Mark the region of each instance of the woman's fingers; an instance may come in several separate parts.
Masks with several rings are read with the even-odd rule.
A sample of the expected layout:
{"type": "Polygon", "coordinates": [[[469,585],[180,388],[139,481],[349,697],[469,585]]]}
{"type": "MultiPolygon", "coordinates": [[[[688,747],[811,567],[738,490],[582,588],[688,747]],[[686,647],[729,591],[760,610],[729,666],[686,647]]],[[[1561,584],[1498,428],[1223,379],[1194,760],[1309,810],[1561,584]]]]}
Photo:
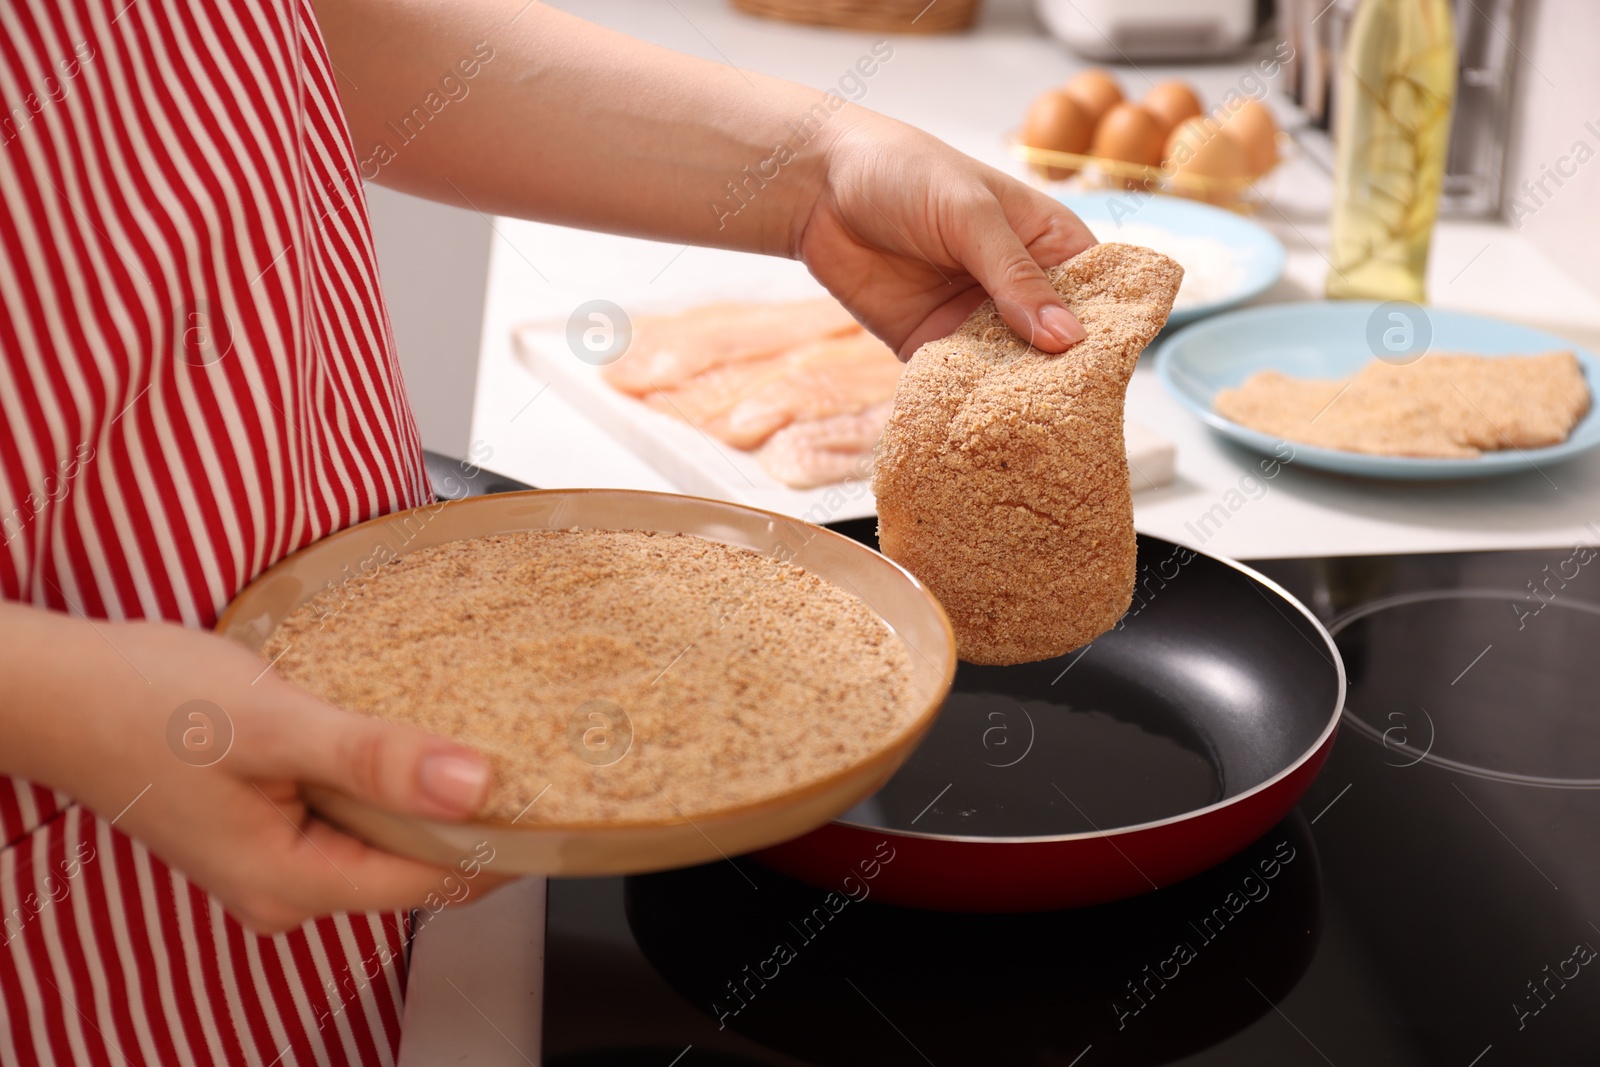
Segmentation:
{"type": "Polygon", "coordinates": [[[488,761],[470,749],[411,727],[341,712],[336,726],[331,723],[324,734],[324,742],[307,752],[309,759],[298,778],[325,784],[355,799],[363,800],[399,813],[446,819],[464,819],[476,813],[487,799],[490,777],[488,761]]]}
{"type": "Polygon", "coordinates": [[[340,912],[375,911],[466,903],[511,880],[510,876],[493,871],[493,851],[478,847],[470,860],[455,867],[441,867],[397,856],[361,842],[310,813],[291,782],[265,787],[249,804],[265,799],[276,811],[275,816],[256,808],[256,856],[246,861],[250,870],[223,870],[215,888],[229,912],[256,932],[271,933],[293,928],[310,917],[340,912]]]}
{"type": "Polygon", "coordinates": [[[961,235],[952,251],[961,257],[964,268],[979,282],[950,297],[915,328],[898,349],[901,360],[909,359],[922,344],[953,334],[978,305],[992,295],[1008,325],[1046,351],[1057,352],[1083,338],[1082,327],[1063,304],[1043,272],[1097,243],[1080,219],[1060,203],[1002,175],[997,183],[991,187],[993,202],[965,216],[971,221],[952,228],[961,235]]]}
{"type": "Polygon", "coordinates": [[[218,889],[226,909],[243,924],[258,933],[271,934],[295,928],[311,917],[336,913],[407,909],[418,906],[432,893],[442,893],[450,871],[383,853],[346,836],[313,818],[302,826],[304,836],[277,853],[271,879],[230,894],[225,886],[218,889]]]}
{"type": "Polygon", "coordinates": [[[946,337],[955,332],[967,318],[989,296],[980,285],[973,284],[940,306],[923,320],[909,335],[898,350],[898,357],[903,361],[909,360],[923,344],[946,337]]]}
{"type": "Polygon", "coordinates": [[[499,881],[490,881],[481,867],[477,876],[469,879],[458,869],[444,868],[392,855],[360,842],[317,818],[305,820],[297,861],[306,878],[302,884],[307,895],[301,903],[308,914],[325,914],[342,911],[370,911],[417,907],[431,896],[463,903],[467,896],[486,891],[499,881]]]}
{"type": "Polygon", "coordinates": [[[1009,326],[1033,346],[1050,353],[1060,352],[1084,338],[1084,329],[1063,303],[998,200],[985,194],[963,210],[964,217],[952,229],[956,235],[953,250],[967,269],[995,301],[996,307],[1009,326]]]}
{"type": "Polygon", "coordinates": [[[238,738],[235,746],[241,757],[240,772],[261,777],[313,782],[396,813],[448,820],[468,819],[480,810],[487,799],[491,773],[487,759],[471,749],[412,727],[342,711],[285,684],[276,688],[282,699],[275,715],[251,717],[249,728],[255,736],[238,738]]]}
{"type": "Polygon", "coordinates": [[[1059,201],[1020,182],[1001,175],[991,188],[1015,231],[1025,236],[1031,257],[1044,268],[1052,267],[1099,243],[1094,235],[1078,216],[1059,201]]]}
{"type": "Polygon", "coordinates": [[[1087,226],[1059,201],[908,126],[860,110],[846,132],[829,144],[827,181],[798,232],[796,250],[815,276],[875,333],[908,359],[924,342],[951,334],[986,296],[993,298],[1005,323],[1044,352],[1057,353],[1082,339],[1085,332],[1050,284],[1044,272],[1096,243],[1087,226]]]}

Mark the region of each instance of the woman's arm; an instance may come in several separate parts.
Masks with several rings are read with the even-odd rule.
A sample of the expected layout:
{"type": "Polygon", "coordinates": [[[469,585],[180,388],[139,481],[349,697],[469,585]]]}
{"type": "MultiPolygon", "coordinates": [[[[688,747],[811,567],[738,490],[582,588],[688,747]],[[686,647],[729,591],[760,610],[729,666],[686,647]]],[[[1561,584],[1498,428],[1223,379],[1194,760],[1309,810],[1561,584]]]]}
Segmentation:
{"type": "Polygon", "coordinates": [[[318,0],[318,12],[333,60],[364,178],[417,194],[501,214],[656,238],[802,258],[827,287],[904,355],[954,328],[989,292],[1011,325],[1046,351],[1059,351],[1083,335],[1040,271],[1094,243],[1086,228],[1059,203],[912,128],[805,86],[674,53],[527,0],[318,0]]]}
{"type": "Polygon", "coordinates": [[[298,797],[299,782],[319,783],[398,812],[459,821],[477,810],[487,795],[489,771],[480,755],[409,727],[342,712],[279,679],[257,657],[220,637],[171,624],[95,622],[0,601],[0,772],[62,790],[145,845],[164,861],[216,895],[232,915],[259,932],[278,932],[326,913],[419,906],[447,872],[372,849],[311,816],[298,797]]]}
{"type": "Polygon", "coordinates": [[[320,0],[317,13],[340,74],[338,81],[364,177],[419,195],[473,205],[488,213],[535,218],[569,225],[788,256],[798,246],[797,220],[826,163],[815,136],[746,209],[724,219],[712,208],[728,182],[772,155],[775,139],[822,100],[821,91],[667,51],[527,0],[320,0]]]}

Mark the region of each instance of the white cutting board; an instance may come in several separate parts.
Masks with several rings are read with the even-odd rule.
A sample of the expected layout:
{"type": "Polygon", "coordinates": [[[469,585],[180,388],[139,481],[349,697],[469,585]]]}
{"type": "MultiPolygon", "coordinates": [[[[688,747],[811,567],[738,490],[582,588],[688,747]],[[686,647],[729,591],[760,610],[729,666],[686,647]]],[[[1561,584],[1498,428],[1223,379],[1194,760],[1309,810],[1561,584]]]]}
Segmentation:
{"type": "MultiPolygon", "coordinates": [[[[790,489],[768,476],[753,453],[735,449],[676,418],[657,411],[605,384],[600,368],[574,357],[563,331],[543,323],[514,330],[515,349],[524,366],[585,416],[649,464],[683,493],[732,501],[805,519],[819,524],[875,515],[875,501],[865,480],[853,480],[807,490],[790,489]]],[[[1172,442],[1149,428],[1129,421],[1124,427],[1134,491],[1170,484],[1174,476],[1175,450],[1172,442]]]]}

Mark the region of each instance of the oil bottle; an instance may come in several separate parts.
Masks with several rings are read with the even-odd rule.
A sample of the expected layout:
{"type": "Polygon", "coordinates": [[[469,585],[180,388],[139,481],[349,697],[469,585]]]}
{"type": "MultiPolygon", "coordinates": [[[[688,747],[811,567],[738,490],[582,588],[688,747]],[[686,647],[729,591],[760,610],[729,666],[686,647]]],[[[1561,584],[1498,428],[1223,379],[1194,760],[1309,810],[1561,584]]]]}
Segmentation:
{"type": "Polygon", "coordinates": [[[1450,0],[1362,0],[1350,25],[1338,79],[1335,125],[1335,196],[1331,225],[1331,267],[1325,283],[1329,298],[1425,301],[1425,272],[1432,230],[1437,215],[1458,73],[1458,56],[1450,0]]]}

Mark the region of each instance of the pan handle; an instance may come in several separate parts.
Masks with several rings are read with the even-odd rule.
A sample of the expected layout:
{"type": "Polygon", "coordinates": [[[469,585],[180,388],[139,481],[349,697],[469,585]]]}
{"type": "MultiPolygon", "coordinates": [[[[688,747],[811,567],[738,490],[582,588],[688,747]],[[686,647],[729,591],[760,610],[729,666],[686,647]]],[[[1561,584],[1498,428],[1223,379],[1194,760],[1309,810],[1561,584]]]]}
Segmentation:
{"type": "Polygon", "coordinates": [[[486,469],[478,467],[468,461],[452,458],[436,452],[424,450],[423,457],[429,484],[435,498],[441,501],[516,491],[530,490],[536,487],[486,469]]]}

